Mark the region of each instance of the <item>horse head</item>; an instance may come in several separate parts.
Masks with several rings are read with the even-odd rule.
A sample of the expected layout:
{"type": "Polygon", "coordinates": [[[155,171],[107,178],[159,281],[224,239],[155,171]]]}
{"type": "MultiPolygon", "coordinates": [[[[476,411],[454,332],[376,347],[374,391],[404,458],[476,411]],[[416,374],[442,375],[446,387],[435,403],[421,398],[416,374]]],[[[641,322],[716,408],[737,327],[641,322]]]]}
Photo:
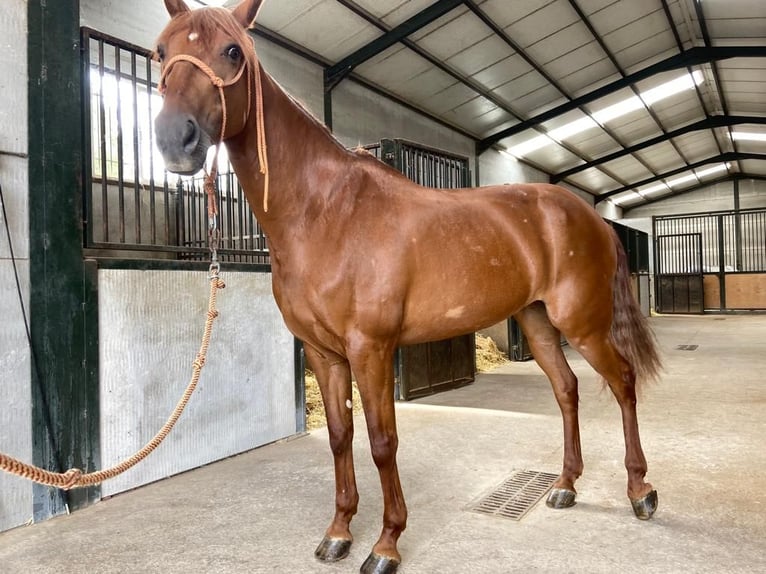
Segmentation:
{"type": "Polygon", "coordinates": [[[163,68],[159,87],[164,96],[163,106],[155,121],[157,144],[169,171],[181,174],[194,174],[202,168],[209,147],[241,132],[247,123],[250,109],[253,75],[256,71],[256,59],[252,39],[246,32],[253,22],[263,0],[244,0],[232,11],[222,8],[204,8],[193,11],[181,0],[163,0],[172,19],[159,36],[155,53],[163,68]]]}

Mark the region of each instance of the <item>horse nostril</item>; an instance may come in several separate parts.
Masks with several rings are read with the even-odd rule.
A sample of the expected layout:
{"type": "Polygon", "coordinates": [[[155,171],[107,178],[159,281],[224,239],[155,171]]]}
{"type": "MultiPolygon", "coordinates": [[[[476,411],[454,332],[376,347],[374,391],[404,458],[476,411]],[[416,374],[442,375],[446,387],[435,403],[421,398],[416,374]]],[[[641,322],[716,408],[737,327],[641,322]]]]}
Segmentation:
{"type": "Polygon", "coordinates": [[[196,122],[191,118],[186,121],[182,134],[182,143],[184,151],[190,153],[195,150],[199,142],[199,128],[196,122]]]}

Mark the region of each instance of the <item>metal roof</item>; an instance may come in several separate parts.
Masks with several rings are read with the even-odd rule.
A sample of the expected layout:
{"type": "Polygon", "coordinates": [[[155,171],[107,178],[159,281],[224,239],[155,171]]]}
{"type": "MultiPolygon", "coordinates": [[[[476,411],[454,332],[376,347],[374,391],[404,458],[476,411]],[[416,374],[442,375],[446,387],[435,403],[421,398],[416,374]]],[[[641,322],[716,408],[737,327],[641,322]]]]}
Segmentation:
{"type": "Polygon", "coordinates": [[[627,208],[716,181],[748,177],[766,179],[766,1],[758,0],[267,0],[259,14],[256,32],[306,54],[325,67],[326,92],[350,76],[475,138],[479,153],[493,145],[551,175],[552,182],[563,181],[593,194],[598,201],[608,198],[627,208]]]}

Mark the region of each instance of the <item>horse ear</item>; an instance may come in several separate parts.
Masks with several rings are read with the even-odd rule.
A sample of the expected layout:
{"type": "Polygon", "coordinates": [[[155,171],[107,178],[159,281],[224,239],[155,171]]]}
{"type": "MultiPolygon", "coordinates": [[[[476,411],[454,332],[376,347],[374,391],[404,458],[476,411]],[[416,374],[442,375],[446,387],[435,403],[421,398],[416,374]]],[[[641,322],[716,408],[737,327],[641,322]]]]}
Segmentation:
{"type": "Polygon", "coordinates": [[[165,6],[171,18],[177,17],[176,16],[190,11],[190,9],[183,0],[164,0],[165,6]]]}
{"type": "Polygon", "coordinates": [[[234,17],[241,23],[244,28],[248,28],[252,25],[263,2],[263,0],[243,0],[233,11],[234,17]]]}

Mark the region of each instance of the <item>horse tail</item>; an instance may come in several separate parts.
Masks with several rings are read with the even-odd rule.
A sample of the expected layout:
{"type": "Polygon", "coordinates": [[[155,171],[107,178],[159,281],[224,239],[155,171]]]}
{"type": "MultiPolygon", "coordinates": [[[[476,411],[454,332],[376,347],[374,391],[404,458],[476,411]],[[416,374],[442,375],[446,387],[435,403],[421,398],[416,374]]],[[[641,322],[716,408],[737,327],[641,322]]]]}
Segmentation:
{"type": "Polygon", "coordinates": [[[610,335],[613,343],[620,354],[631,366],[636,376],[636,384],[645,381],[656,380],[662,367],[654,335],[650,328],[646,319],[642,313],[631,288],[629,271],[626,254],[621,241],[614,230],[610,226],[617,256],[617,267],[613,282],[613,315],[610,335]]]}

